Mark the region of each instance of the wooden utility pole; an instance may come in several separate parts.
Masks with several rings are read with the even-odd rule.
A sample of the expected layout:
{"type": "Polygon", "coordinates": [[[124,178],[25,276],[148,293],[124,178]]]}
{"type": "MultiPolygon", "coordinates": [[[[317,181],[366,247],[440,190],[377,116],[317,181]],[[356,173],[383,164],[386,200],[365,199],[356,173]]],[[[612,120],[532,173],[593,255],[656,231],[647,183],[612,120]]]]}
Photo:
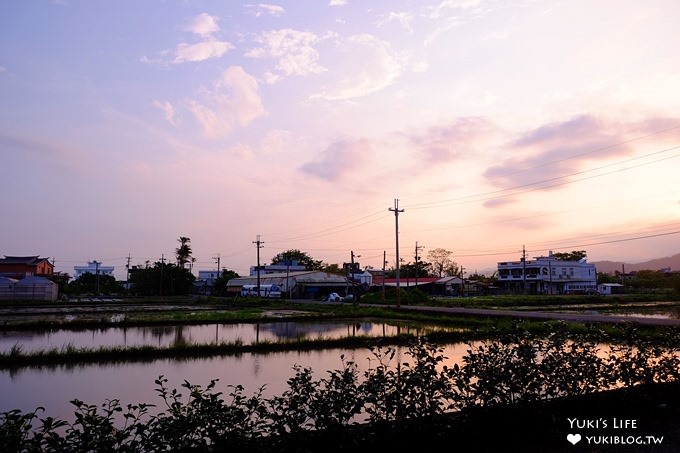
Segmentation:
{"type": "Polygon", "coordinates": [[[385,281],[386,263],[387,265],[386,256],[386,251],[384,251],[383,253],[383,257],[382,278],[382,291],[381,300],[384,301],[385,299],[385,281]]]}
{"type": "Polygon", "coordinates": [[[418,283],[419,263],[419,256],[418,254],[419,250],[423,249],[423,246],[418,246],[418,242],[416,240],[415,251],[415,287],[417,290],[418,283]]]}
{"type": "Polygon", "coordinates": [[[256,270],[257,274],[257,296],[260,297],[260,248],[262,248],[263,247],[260,235],[257,235],[256,239],[257,240],[252,243],[256,244],[257,250],[257,266],[256,270]]]}
{"type": "Polygon", "coordinates": [[[526,252],[524,244],[523,246],[522,258],[523,276],[523,294],[527,295],[526,294],[527,292],[526,285],[526,252]]]}
{"type": "Polygon", "coordinates": [[[397,308],[400,308],[400,269],[399,246],[399,235],[398,220],[398,216],[400,212],[404,212],[404,209],[399,209],[398,204],[399,200],[395,198],[394,203],[394,208],[387,208],[395,213],[395,231],[396,253],[396,304],[397,308]]]}
{"type": "Polygon", "coordinates": [[[216,260],[217,266],[217,273],[216,278],[219,278],[220,276],[220,254],[218,253],[216,257],[212,258],[216,260]]]}

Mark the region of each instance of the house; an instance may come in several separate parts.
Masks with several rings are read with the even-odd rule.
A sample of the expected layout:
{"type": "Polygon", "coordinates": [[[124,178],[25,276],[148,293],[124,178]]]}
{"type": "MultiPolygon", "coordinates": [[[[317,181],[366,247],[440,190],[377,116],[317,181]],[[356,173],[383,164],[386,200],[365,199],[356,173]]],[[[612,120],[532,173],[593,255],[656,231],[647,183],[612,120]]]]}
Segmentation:
{"type": "Polygon", "coordinates": [[[598,285],[598,290],[599,294],[603,295],[607,295],[618,294],[623,293],[624,285],[617,283],[603,283],[598,285]]]}
{"type": "MultiPolygon", "coordinates": [[[[260,275],[277,273],[296,272],[306,271],[306,266],[297,264],[297,261],[291,260],[290,264],[283,263],[277,264],[263,265],[259,266],[259,271],[260,275]]],[[[258,272],[258,266],[251,266],[249,272],[249,276],[256,276],[258,272]]]]}
{"type": "Polygon", "coordinates": [[[0,276],[18,279],[30,276],[39,276],[48,277],[53,275],[54,271],[54,265],[50,262],[48,258],[42,258],[37,255],[33,256],[9,256],[5,255],[0,261],[0,276]]]}
{"type": "Polygon", "coordinates": [[[213,294],[215,283],[215,281],[219,278],[219,274],[218,270],[198,270],[198,278],[191,284],[193,285],[192,294],[207,295],[213,294]]]}
{"type": "Polygon", "coordinates": [[[102,266],[102,263],[95,260],[96,261],[88,261],[87,265],[83,266],[74,266],[74,272],[75,270],[74,278],[77,279],[83,275],[87,273],[94,275],[105,275],[113,277],[114,267],[112,266],[102,266]]]}
{"type": "MultiPolygon", "coordinates": [[[[315,299],[320,299],[331,292],[337,292],[340,294],[347,294],[352,285],[346,277],[321,271],[299,271],[295,272],[285,272],[260,274],[259,285],[267,285],[274,284],[280,286],[284,297],[296,298],[315,299]]],[[[258,284],[257,276],[250,276],[246,277],[239,277],[231,279],[227,282],[227,295],[239,295],[244,285],[254,285],[258,284]]]]}
{"type": "Polygon", "coordinates": [[[597,272],[594,264],[587,263],[586,258],[576,261],[568,261],[556,259],[550,251],[548,256],[540,256],[530,260],[523,259],[516,261],[498,263],[497,283],[506,293],[527,294],[584,294],[597,292],[597,272]]]}
{"type": "MultiPolygon", "coordinates": [[[[408,277],[400,276],[399,283],[399,288],[410,289],[417,288],[428,294],[433,294],[434,292],[436,283],[441,279],[437,277],[408,277]]],[[[384,284],[385,287],[397,287],[397,282],[396,278],[384,278],[384,282],[382,278],[380,279],[374,280],[376,286],[381,286],[384,284]]]]}

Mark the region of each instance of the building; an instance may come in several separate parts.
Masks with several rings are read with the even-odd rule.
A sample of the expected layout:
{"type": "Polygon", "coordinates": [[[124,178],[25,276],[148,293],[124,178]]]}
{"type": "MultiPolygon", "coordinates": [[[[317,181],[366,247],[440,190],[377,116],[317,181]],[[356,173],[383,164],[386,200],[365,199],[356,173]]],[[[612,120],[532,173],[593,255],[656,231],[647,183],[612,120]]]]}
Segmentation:
{"type": "Polygon", "coordinates": [[[105,275],[113,277],[114,267],[112,266],[102,266],[102,263],[95,260],[96,261],[88,261],[87,265],[83,266],[74,266],[74,272],[75,270],[74,278],[76,279],[80,278],[83,274],[89,273],[93,275],[105,275]]]}
{"type": "MultiPolygon", "coordinates": [[[[305,266],[297,264],[297,261],[292,261],[291,264],[280,264],[260,265],[259,267],[260,275],[269,274],[279,273],[294,272],[301,272],[307,270],[305,266]]],[[[258,266],[251,266],[249,272],[249,276],[256,276],[258,272],[258,266]]]]}
{"type": "Polygon", "coordinates": [[[44,277],[31,275],[18,280],[6,277],[0,277],[0,300],[22,300],[45,301],[55,302],[58,297],[58,285],[54,282],[44,277]]]}
{"type": "MultiPolygon", "coordinates": [[[[300,271],[296,272],[287,272],[260,274],[259,285],[265,285],[274,284],[280,287],[284,297],[293,298],[316,299],[320,299],[332,292],[337,292],[340,294],[348,294],[353,286],[350,282],[347,277],[320,271],[300,271]]],[[[244,285],[253,285],[258,284],[257,276],[249,276],[247,277],[239,277],[231,279],[227,282],[227,295],[239,295],[244,285]]]]}
{"type": "Polygon", "coordinates": [[[598,290],[599,294],[604,295],[620,294],[623,293],[624,285],[617,283],[603,283],[598,285],[598,290]]]}
{"type": "Polygon", "coordinates": [[[597,292],[597,272],[594,264],[588,264],[585,258],[578,261],[568,261],[556,259],[550,251],[548,256],[540,256],[530,260],[523,259],[516,261],[498,263],[497,283],[506,293],[525,294],[588,294],[597,292]]]}
{"type": "Polygon", "coordinates": [[[42,258],[38,256],[9,256],[5,255],[4,259],[0,259],[0,276],[2,276],[19,280],[31,276],[51,277],[54,273],[54,265],[50,262],[48,258],[42,258]]]}

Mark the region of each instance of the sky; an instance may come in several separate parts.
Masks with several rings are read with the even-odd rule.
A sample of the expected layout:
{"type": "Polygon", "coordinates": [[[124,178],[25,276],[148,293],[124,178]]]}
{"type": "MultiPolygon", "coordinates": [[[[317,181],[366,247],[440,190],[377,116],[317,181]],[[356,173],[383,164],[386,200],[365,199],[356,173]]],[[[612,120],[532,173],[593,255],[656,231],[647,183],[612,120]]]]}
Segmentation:
{"type": "Polygon", "coordinates": [[[633,263],[680,253],[680,59],[678,55],[680,4],[675,0],[636,1],[544,0],[327,0],[260,3],[188,0],[21,0],[0,3],[0,255],[39,255],[55,262],[55,270],[73,275],[73,267],[95,260],[114,267],[117,278],[125,278],[125,266],[174,260],[180,237],[189,237],[195,260],[192,271],[228,268],[246,276],[251,266],[294,248],[326,263],[343,265],[354,257],[361,267],[394,268],[397,254],[407,264],[437,248],[447,249],[466,273],[492,273],[500,261],[585,249],[589,261],[618,260],[633,263]]]}

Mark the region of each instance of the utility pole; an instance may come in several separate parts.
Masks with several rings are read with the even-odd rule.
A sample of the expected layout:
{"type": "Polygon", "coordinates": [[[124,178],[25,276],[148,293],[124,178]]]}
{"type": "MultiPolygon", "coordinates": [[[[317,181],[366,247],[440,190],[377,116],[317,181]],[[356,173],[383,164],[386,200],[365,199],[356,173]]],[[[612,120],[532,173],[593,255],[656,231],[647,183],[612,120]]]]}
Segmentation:
{"type": "Polygon", "coordinates": [[[220,276],[220,254],[218,253],[216,257],[213,257],[214,260],[215,258],[217,265],[217,273],[216,278],[219,278],[220,276]]]}
{"type": "Polygon", "coordinates": [[[383,257],[382,278],[382,289],[381,300],[384,301],[385,299],[385,281],[386,263],[387,265],[386,256],[386,251],[384,251],[383,253],[383,257]]]}
{"type": "Polygon", "coordinates": [[[404,212],[404,209],[398,209],[398,199],[394,199],[394,208],[388,208],[389,211],[393,211],[395,215],[395,231],[396,253],[396,304],[397,308],[400,308],[400,269],[399,246],[399,235],[398,220],[398,216],[400,212],[404,212]]]}
{"type": "Polygon", "coordinates": [[[257,250],[257,266],[256,270],[257,274],[257,296],[260,297],[260,285],[261,287],[260,280],[260,248],[262,248],[263,247],[260,235],[257,235],[256,239],[257,240],[252,243],[256,244],[257,250]]]}
{"type": "Polygon", "coordinates": [[[526,295],[526,252],[524,244],[523,247],[522,259],[523,273],[523,294],[526,295]]]}
{"type": "Polygon", "coordinates": [[[160,295],[162,298],[163,294],[163,282],[164,262],[164,254],[162,254],[161,261],[160,280],[160,295]]]}
{"type": "Polygon", "coordinates": [[[96,261],[95,261],[96,266],[96,289],[95,293],[97,297],[99,296],[100,288],[99,266],[100,262],[96,261]]]}
{"type": "Polygon", "coordinates": [[[131,256],[129,252],[127,259],[126,270],[126,289],[129,289],[129,278],[130,266],[131,256]]]}
{"type": "Polygon", "coordinates": [[[423,246],[418,246],[418,241],[416,241],[415,250],[415,288],[417,289],[418,284],[418,280],[419,264],[418,266],[419,260],[419,256],[418,254],[419,250],[423,249],[423,246]]]}

